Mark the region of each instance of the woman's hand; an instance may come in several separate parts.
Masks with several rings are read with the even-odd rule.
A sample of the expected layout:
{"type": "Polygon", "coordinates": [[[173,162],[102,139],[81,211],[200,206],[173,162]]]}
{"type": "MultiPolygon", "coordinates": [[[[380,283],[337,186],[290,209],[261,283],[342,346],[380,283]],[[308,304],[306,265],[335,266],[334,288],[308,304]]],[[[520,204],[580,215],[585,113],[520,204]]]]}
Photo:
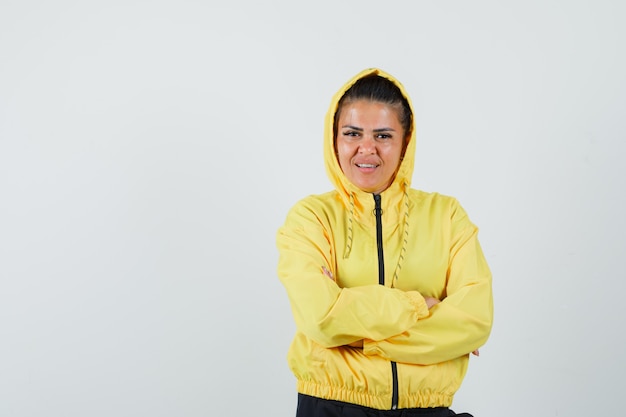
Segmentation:
{"type": "Polygon", "coordinates": [[[322,266],[322,270],[324,274],[325,275],[329,278],[334,281],[335,280],[333,275],[331,271],[330,271],[324,266],[322,266]]]}
{"type": "Polygon", "coordinates": [[[441,302],[437,299],[432,297],[424,297],[425,300],[428,307],[428,309],[430,309],[435,305],[441,302]]]}

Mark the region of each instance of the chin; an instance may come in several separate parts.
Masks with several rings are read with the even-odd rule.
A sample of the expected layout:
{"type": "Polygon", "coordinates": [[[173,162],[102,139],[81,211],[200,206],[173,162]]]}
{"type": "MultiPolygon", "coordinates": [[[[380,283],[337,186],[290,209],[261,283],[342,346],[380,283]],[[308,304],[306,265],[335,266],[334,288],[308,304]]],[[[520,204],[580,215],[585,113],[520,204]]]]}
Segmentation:
{"type": "Polygon", "coordinates": [[[359,186],[360,189],[365,192],[370,193],[378,193],[376,188],[365,186],[359,186]]]}

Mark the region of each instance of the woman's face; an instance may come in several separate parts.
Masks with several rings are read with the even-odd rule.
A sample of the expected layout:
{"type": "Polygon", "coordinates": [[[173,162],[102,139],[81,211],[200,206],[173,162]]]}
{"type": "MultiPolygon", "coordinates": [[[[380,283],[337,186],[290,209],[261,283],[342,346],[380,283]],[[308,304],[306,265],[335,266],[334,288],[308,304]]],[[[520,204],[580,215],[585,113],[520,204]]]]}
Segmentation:
{"type": "Polygon", "coordinates": [[[337,123],[336,149],[340,166],[345,175],[354,185],[367,192],[378,194],[385,190],[391,184],[399,165],[404,146],[404,139],[405,133],[400,122],[397,110],[393,107],[380,102],[365,100],[359,100],[343,104],[337,123]]]}

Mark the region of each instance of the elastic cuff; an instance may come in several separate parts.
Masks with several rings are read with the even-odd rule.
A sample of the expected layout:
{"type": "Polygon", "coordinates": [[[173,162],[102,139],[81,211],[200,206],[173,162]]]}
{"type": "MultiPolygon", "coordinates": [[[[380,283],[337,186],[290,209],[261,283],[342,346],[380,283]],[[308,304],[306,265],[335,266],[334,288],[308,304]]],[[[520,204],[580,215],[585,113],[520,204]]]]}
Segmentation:
{"type": "Polygon", "coordinates": [[[419,292],[415,291],[409,291],[405,293],[415,308],[417,314],[417,318],[420,319],[426,318],[430,315],[429,311],[428,306],[424,298],[419,292]]]}
{"type": "Polygon", "coordinates": [[[368,356],[380,355],[380,349],[379,349],[376,341],[368,339],[364,339],[363,342],[363,353],[368,356]]]}

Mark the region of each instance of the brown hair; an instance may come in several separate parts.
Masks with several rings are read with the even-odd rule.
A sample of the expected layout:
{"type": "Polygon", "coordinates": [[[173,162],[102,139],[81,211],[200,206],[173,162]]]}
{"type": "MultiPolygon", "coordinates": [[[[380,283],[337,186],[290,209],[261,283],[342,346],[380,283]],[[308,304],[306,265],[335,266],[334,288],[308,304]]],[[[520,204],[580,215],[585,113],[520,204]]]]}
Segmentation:
{"type": "Polygon", "coordinates": [[[334,116],[334,136],[336,139],[337,131],[337,123],[344,104],[350,103],[359,100],[368,100],[383,103],[395,108],[398,113],[399,120],[404,130],[405,136],[405,142],[411,132],[412,122],[412,111],[406,98],[400,89],[395,83],[388,79],[375,74],[371,74],[358,80],[347,90],[338,103],[337,111],[334,116]]]}

